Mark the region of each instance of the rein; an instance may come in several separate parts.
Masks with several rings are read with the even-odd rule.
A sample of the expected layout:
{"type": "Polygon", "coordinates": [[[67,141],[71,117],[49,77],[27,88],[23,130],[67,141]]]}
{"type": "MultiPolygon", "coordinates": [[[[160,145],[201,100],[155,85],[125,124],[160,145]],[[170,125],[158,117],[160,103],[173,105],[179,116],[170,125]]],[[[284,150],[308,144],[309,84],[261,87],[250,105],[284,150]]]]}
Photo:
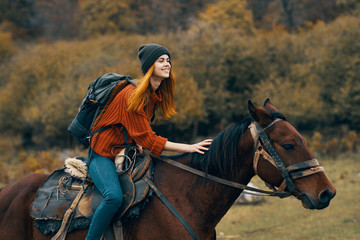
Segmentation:
{"type": "Polygon", "coordinates": [[[277,196],[282,198],[292,196],[287,192],[278,192],[262,190],[257,188],[250,187],[246,185],[231,181],[220,178],[206,173],[173,160],[165,158],[156,158],[164,162],[189,172],[195,175],[197,175],[221,184],[236,188],[264,194],[267,196],[277,196]]]}
{"type": "Polygon", "coordinates": [[[263,129],[258,123],[254,122],[249,126],[251,134],[254,140],[255,151],[253,163],[255,173],[257,174],[257,167],[260,156],[278,168],[284,180],[278,189],[267,183],[265,184],[274,191],[268,191],[250,187],[239,183],[227,180],[211,175],[178,162],[167,158],[156,158],[171,165],[175,166],[191,173],[205,178],[221,184],[236,188],[264,194],[264,196],[276,196],[282,198],[288,197],[296,193],[295,186],[292,180],[324,171],[323,167],[319,165],[317,159],[313,159],[287,166],[285,164],[271,143],[265,131],[278,122],[284,120],[280,119],[276,119],[263,129]],[[284,191],[286,187],[289,191],[284,191]]]}
{"type": "MultiPolygon", "coordinates": [[[[209,174],[168,158],[155,158],[191,173],[221,184],[240,189],[265,194],[261,196],[276,196],[282,198],[288,197],[294,194],[297,194],[293,180],[299,178],[324,171],[316,159],[313,159],[287,166],[285,164],[271,143],[265,131],[278,122],[283,120],[281,119],[276,119],[263,129],[258,123],[254,122],[249,126],[250,131],[254,141],[254,153],[253,166],[255,174],[257,174],[257,167],[260,157],[261,156],[275,166],[280,172],[284,179],[283,182],[278,189],[271,185],[266,183],[273,191],[268,191],[250,187],[239,183],[223,179],[209,174]],[[287,187],[288,191],[284,191],[287,187]]],[[[198,240],[196,234],[171,204],[166,199],[155,185],[149,179],[145,179],[146,183],[151,187],[160,199],[166,206],[184,226],[190,234],[194,240],[198,240]]],[[[247,192],[243,193],[252,194],[247,192]]]]}

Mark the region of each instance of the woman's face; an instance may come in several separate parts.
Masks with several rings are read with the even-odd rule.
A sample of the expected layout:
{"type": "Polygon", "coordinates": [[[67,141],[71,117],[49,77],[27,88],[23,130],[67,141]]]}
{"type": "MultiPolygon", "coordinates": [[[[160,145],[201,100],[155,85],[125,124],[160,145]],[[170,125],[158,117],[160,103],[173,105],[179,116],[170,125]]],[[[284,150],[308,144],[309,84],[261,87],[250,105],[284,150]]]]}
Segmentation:
{"type": "Polygon", "coordinates": [[[154,70],[152,75],[155,77],[162,78],[162,79],[169,78],[170,72],[171,67],[170,60],[169,56],[166,54],[164,54],[160,56],[155,62],[154,70]]]}

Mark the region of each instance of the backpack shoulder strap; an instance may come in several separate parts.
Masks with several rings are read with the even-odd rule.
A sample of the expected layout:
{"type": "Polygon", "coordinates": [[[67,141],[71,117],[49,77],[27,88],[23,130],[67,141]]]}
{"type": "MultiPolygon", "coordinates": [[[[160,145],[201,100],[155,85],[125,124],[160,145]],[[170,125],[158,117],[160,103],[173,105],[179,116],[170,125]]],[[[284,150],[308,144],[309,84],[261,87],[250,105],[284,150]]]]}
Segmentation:
{"type": "Polygon", "coordinates": [[[136,87],[136,82],[129,77],[125,79],[127,80],[121,81],[114,87],[114,88],[108,100],[105,105],[102,109],[100,113],[95,115],[97,116],[93,123],[93,124],[91,127],[91,129],[99,122],[102,116],[118,93],[131,83],[132,84],[136,87]]]}

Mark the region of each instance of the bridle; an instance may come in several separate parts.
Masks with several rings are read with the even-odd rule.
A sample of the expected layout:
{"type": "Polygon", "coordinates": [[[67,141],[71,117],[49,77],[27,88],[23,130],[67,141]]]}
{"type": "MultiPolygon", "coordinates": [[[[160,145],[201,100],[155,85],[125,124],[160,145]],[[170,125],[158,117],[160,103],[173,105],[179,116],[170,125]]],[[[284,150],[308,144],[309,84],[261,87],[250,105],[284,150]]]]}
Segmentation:
{"type": "Polygon", "coordinates": [[[249,126],[250,131],[254,141],[254,152],[253,166],[255,174],[257,174],[258,163],[261,156],[277,168],[280,172],[284,180],[278,189],[274,186],[268,183],[265,184],[273,191],[268,191],[256,188],[253,188],[242,184],[217,177],[193,168],[168,158],[157,158],[160,160],[194,174],[224,185],[230,186],[236,188],[251,191],[245,193],[251,194],[251,192],[256,192],[264,195],[265,196],[275,196],[283,198],[298,194],[295,188],[293,180],[320,172],[324,171],[323,167],[319,165],[317,159],[313,159],[287,166],[285,164],[271,143],[265,131],[283,119],[276,119],[263,129],[257,122],[252,122],[249,126]]]}
{"type": "Polygon", "coordinates": [[[274,192],[283,192],[286,188],[289,193],[293,195],[298,194],[295,188],[293,180],[320,172],[324,172],[324,168],[318,163],[317,159],[311,159],[306,161],[293,164],[286,166],[284,161],[281,158],[270,141],[265,131],[271,127],[278,122],[283,120],[279,118],[271,122],[267,127],[263,128],[256,122],[252,122],[249,127],[252,136],[254,140],[255,151],[253,163],[253,167],[256,175],[260,156],[261,156],[266,160],[277,168],[280,172],[284,180],[283,181],[278,189],[274,186],[268,183],[266,183],[269,188],[273,189],[274,192]]]}
{"type": "MultiPolygon", "coordinates": [[[[277,196],[281,198],[288,197],[292,195],[298,195],[293,180],[320,172],[324,171],[316,159],[306,160],[308,161],[292,164],[287,167],[284,161],[283,161],[271,143],[265,131],[283,119],[275,119],[274,121],[264,128],[262,128],[257,122],[252,122],[249,126],[250,131],[254,141],[254,152],[253,166],[255,174],[257,174],[257,170],[260,157],[261,156],[275,166],[280,172],[284,180],[278,189],[273,185],[266,183],[273,191],[267,191],[251,187],[235,182],[223,179],[193,168],[168,158],[155,158],[194,174],[221,184],[236,188],[260,193],[266,196],[277,196]]],[[[185,227],[192,237],[193,239],[198,240],[199,239],[196,234],[190,226],[185,220],[162,194],[147,176],[144,180],[149,185],[159,198],[165,205],[185,227]]]]}

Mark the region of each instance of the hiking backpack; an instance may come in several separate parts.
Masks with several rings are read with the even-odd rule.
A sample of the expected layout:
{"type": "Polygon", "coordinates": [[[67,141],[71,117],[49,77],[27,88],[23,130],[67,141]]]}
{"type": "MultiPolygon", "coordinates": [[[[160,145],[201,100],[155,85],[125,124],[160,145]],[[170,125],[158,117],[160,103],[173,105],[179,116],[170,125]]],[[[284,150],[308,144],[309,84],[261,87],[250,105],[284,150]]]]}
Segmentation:
{"type": "Polygon", "coordinates": [[[114,73],[107,73],[102,76],[91,82],[80,106],[78,113],[72,121],[68,128],[71,135],[86,147],[89,147],[90,140],[91,136],[97,133],[107,129],[114,125],[105,126],[95,131],[91,131],[94,125],[100,118],[102,114],[118,93],[130,83],[136,86],[135,81],[131,79],[131,77],[127,75],[121,75],[114,73]]]}

